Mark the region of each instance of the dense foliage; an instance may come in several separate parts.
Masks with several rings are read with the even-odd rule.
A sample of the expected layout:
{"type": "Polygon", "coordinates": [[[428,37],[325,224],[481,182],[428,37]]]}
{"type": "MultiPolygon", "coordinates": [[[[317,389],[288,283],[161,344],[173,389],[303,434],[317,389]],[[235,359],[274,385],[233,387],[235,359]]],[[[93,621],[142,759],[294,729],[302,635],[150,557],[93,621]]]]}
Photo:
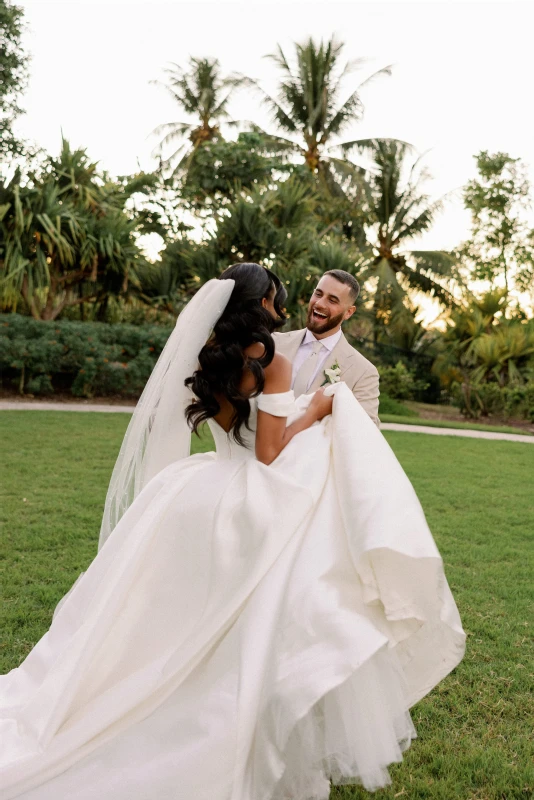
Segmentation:
{"type": "Polygon", "coordinates": [[[534,407],[532,389],[534,385],[534,319],[527,320],[521,311],[508,311],[508,293],[504,290],[496,290],[478,298],[471,296],[451,313],[446,332],[436,341],[437,355],[434,365],[434,372],[439,375],[442,383],[467,415],[472,416],[495,414],[506,416],[516,415],[534,419],[534,407]]]}
{"type": "Polygon", "coordinates": [[[105,304],[110,296],[126,295],[130,284],[137,284],[137,270],[146,261],[138,246],[136,235],[158,227],[157,215],[128,208],[129,201],[137,194],[146,194],[155,184],[156,176],[142,174],[116,181],[111,181],[105,173],[99,173],[96,164],[90,162],[84,150],[72,150],[68,142],[64,140],[59,158],[48,157],[42,167],[23,176],[18,168],[13,177],[0,184],[0,251],[2,280],[0,298],[4,308],[15,308],[21,303],[34,318],[54,320],[66,307],[91,303],[105,304]]]}
{"type": "Polygon", "coordinates": [[[526,166],[518,159],[501,152],[493,154],[484,151],[476,156],[478,178],[469,181],[464,191],[464,202],[472,217],[472,236],[459,250],[460,257],[468,264],[473,278],[494,281],[502,277],[507,290],[513,283],[523,291],[532,286],[534,279],[534,229],[530,229],[524,214],[525,209],[530,203],[530,189],[526,166]]]}
{"type": "Polygon", "coordinates": [[[0,371],[5,388],[15,387],[21,392],[44,395],[59,391],[77,396],[110,395],[139,396],[170,333],[170,329],[159,326],[147,326],[63,321],[49,322],[34,320],[16,314],[0,315],[0,371]]]}
{"type": "Polygon", "coordinates": [[[10,155],[17,154],[21,151],[22,145],[13,132],[13,123],[22,112],[19,103],[21,94],[25,87],[27,77],[28,63],[29,59],[22,46],[22,36],[24,27],[23,16],[23,8],[14,4],[8,0],[0,0],[0,158],[10,155]]]}
{"type": "MultiPolygon", "coordinates": [[[[303,327],[313,284],[324,271],[339,268],[356,275],[362,287],[357,312],[343,329],[356,346],[380,367],[384,392],[394,402],[411,399],[457,403],[466,414],[530,415],[533,372],[533,332],[528,303],[534,277],[534,235],[523,213],[531,199],[525,164],[507,154],[482,152],[476,156],[477,176],[464,188],[464,202],[472,217],[471,237],[451,252],[415,249],[414,242],[431,229],[444,204],[426,192],[427,171],[409,143],[383,138],[346,140],[347,130],[363,118],[362,85],[391,74],[389,65],[350,88],[349,77],[362,59],[341,63],[343,45],[334,38],[327,42],[295,44],[292,56],[279,47],[271,60],[280,77],[277,90],[270,94],[247,75],[225,75],[217,58],[191,58],[185,68],[175,64],[166,71],[164,87],[171,94],[181,119],[158,128],[160,168],[153,173],[113,178],[92,161],[84,148],[73,149],[63,140],[60,155],[29,159],[18,170],[4,170],[0,193],[0,310],[28,316],[5,316],[1,365],[5,372],[2,385],[33,393],[65,390],[80,394],[138,393],[177,314],[198,287],[236,261],[257,261],[276,271],[287,287],[288,327],[303,327]],[[260,96],[272,113],[273,131],[264,131],[253,121],[237,123],[230,116],[230,101],[237,90],[260,96]],[[446,329],[424,327],[421,312],[432,302],[446,329]],[[159,234],[160,257],[148,259],[145,235],[159,234]],[[83,321],[115,323],[115,327],[78,327],[83,321]],[[240,124],[242,130],[233,140],[225,133],[240,124]]],[[[0,21],[6,31],[5,96],[14,114],[24,82],[26,58],[21,49],[22,9],[0,2],[0,21]]]]}
{"type": "MultiPolygon", "coordinates": [[[[59,392],[84,397],[113,395],[138,398],[172,329],[161,325],[112,324],[63,320],[52,322],[36,320],[16,314],[0,315],[0,373],[2,388],[35,395],[45,395],[59,392]]],[[[518,417],[534,421],[534,334],[532,326],[525,326],[526,342],[522,351],[516,347],[514,365],[508,351],[501,367],[508,373],[520,368],[520,379],[511,380],[497,371],[501,381],[495,379],[495,368],[490,366],[484,373],[476,373],[473,381],[470,371],[454,373],[455,369],[462,370],[461,356],[457,366],[448,364],[445,383],[448,395],[466,414],[475,417],[489,414],[505,418],[518,417]]],[[[399,401],[432,399],[428,393],[432,379],[428,359],[420,365],[412,359],[410,367],[402,360],[388,364],[389,355],[366,349],[366,342],[355,340],[355,344],[378,364],[381,378],[381,408],[383,413],[405,414],[406,410],[399,401]]],[[[435,370],[445,372],[443,357],[448,351],[442,338],[437,344],[441,350],[435,362],[435,370]]]]}

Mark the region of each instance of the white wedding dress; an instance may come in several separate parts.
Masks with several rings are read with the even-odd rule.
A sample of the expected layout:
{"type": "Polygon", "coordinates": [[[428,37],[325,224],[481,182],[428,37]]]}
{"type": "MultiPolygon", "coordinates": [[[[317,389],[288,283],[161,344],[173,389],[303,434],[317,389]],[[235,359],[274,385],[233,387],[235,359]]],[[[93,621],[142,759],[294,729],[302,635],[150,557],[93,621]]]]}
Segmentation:
{"type": "MultiPolygon", "coordinates": [[[[449,673],[463,657],[465,637],[440,556],[411,485],[385,440],[344,384],[336,385],[333,414],[296,436],[269,467],[254,458],[254,429],[257,401],[263,410],[285,417],[292,394],[264,395],[252,402],[251,431],[246,433],[247,447],[238,446],[214,421],[210,424],[218,452],[191,456],[169,465],[145,486],[91,564],[63,600],[48,631],[19,667],[0,679],[0,797],[37,800],[327,800],[331,783],[361,783],[370,790],[389,783],[387,765],[399,761],[415,734],[408,709],[449,673]]],[[[300,412],[310,398],[299,398],[300,412]]]]}

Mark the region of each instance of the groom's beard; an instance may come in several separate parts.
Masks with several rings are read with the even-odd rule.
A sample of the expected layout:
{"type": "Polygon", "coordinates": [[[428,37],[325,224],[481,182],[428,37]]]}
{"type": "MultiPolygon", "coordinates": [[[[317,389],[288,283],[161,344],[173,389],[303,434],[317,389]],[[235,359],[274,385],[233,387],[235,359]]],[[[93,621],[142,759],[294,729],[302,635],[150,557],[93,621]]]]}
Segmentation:
{"type": "Polygon", "coordinates": [[[321,320],[314,318],[313,313],[313,307],[309,307],[307,315],[307,327],[313,334],[323,334],[337,327],[343,320],[343,312],[334,316],[328,316],[321,320]]]}

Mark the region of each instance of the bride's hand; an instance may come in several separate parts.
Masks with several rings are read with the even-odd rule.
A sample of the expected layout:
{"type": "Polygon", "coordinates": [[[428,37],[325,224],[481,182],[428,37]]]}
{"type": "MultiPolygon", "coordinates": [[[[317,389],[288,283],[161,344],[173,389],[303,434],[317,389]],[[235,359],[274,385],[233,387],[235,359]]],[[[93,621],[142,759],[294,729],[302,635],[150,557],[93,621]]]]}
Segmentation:
{"type": "Polygon", "coordinates": [[[317,420],[321,420],[326,416],[332,413],[333,400],[333,396],[325,396],[323,387],[315,392],[310,404],[309,409],[313,414],[317,420]]]}

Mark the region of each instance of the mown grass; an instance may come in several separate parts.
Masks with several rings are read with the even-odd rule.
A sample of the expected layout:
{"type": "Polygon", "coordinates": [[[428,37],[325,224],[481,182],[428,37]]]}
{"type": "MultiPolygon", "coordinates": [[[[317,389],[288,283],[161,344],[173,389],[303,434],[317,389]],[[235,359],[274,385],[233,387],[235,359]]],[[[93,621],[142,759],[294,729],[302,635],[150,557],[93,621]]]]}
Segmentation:
{"type": "MultiPolygon", "coordinates": [[[[518,443],[427,436],[388,432],[387,438],[415,486],[446,565],[446,573],[468,634],[467,653],[459,667],[411,711],[419,735],[401,764],[391,767],[393,785],[374,796],[389,800],[395,798],[439,800],[517,800],[534,796],[533,750],[531,745],[533,668],[532,629],[532,566],[534,501],[529,479],[534,470],[534,448],[518,443]]],[[[2,451],[3,582],[1,671],[18,665],[49,625],[54,605],[94,556],[106,486],[129,416],[121,414],[10,411],[0,412],[2,451]]],[[[333,788],[332,800],[362,800],[370,795],[357,787],[333,788]]],[[[203,450],[212,446],[206,437],[199,444],[203,450]]]]}

